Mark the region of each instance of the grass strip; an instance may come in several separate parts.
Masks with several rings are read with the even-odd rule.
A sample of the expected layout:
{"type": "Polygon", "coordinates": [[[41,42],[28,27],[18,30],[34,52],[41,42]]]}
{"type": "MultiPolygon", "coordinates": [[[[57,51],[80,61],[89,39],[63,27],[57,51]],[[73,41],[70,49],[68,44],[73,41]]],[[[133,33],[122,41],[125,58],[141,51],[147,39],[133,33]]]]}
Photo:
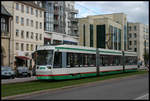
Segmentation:
{"type": "Polygon", "coordinates": [[[6,84],[1,84],[1,96],[3,97],[15,95],[20,94],[29,93],[31,92],[43,90],[55,88],[60,88],[65,86],[69,86],[79,84],[91,82],[103,80],[114,78],[129,76],[133,75],[140,74],[148,73],[148,71],[143,71],[139,70],[135,72],[132,72],[118,74],[108,75],[96,77],[83,78],[79,79],[71,80],[53,81],[41,81],[37,80],[37,81],[24,82],[20,83],[6,84]]]}

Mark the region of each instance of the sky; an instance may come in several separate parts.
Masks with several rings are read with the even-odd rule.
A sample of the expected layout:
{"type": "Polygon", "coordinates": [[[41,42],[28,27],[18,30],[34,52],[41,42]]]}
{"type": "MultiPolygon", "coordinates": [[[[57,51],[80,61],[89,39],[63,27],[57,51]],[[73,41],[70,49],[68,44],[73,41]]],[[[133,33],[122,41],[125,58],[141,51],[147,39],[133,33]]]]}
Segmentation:
{"type": "Polygon", "coordinates": [[[92,15],[108,14],[115,13],[124,13],[128,16],[127,17],[128,22],[137,22],[145,24],[149,24],[149,2],[147,1],[75,1],[75,9],[78,9],[79,11],[79,13],[77,15],[78,18],[87,17],[85,16],[92,15]]]}

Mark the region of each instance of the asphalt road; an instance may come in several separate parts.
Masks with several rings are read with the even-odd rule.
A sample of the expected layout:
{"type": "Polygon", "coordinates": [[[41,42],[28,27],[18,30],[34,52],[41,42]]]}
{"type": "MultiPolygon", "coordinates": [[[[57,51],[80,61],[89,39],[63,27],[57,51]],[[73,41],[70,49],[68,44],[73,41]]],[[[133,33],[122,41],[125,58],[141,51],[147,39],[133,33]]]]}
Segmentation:
{"type": "Polygon", "coordinates": [[[145,75],[141,75],[129,77],[118,79],[108,80],[96,83],[91,84],[89,85],[85,85],[83,86],[70,88],[47,92],[46,93],[34,94],[29,96],[19,97],[15,99],[32,100],[93,100],[97,99],[104,100],[133,100],[150,99],[148,98],[149,94],[149,81],[148,74],[143,74],[145,75]]]}

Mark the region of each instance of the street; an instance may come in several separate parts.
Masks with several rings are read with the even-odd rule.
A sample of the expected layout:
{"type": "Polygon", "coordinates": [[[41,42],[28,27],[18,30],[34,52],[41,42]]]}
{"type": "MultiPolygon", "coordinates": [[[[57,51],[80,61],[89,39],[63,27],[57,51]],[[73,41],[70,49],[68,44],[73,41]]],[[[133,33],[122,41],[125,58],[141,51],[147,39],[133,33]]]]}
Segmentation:
{"type": "Polygon", "coordinates": [[[100,99],[104,100],[107,99],[114,100],[112,99],[121,100],[126,100],[130,99],[133,100],[148,99],[149,93],[149,88],[148,84],[149,86],[148,81],[149,81],[148,74],[143,74],[145,75],[141,75],[129,77],[123,78],[121,79],[107,80],[103,82],[99,82],[95,84],[77,87],[70,88],[66,89],[53,91],[45,93],[35,94],[36,95],[32,94],[30,96],[18,97],[16,99],[40,100],[54,100],[52,99],[61,100],[67,100],[71,99],[76,100],[89,100],[100,99]]]}

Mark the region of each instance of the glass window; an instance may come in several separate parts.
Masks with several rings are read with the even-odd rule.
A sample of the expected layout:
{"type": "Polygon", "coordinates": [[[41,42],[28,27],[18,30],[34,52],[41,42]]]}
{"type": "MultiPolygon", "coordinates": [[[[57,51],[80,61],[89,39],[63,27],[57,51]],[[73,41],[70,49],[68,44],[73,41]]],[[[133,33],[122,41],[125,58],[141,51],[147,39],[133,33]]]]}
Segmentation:
{"type": "Polygon", "coordinates": [[[27,30],[26,34],[26,38],[29,38],[29,32],[27,30]]]}
{"type": "Polygon", "coordinates": [[[38,10],[36,8],[35,13],[36,11],[36,17],[38,17],[38,10]]]}
{"type": "Polygon", "coordinates": [[[21,38],[24,38],[24,31],[22,29],[21,34],[21,38]]]}
{"type": "Polygon", "coordinates": [[[134,33],[134,38],[136,38],[136,33],[134,33]]]}
{"type": "Polygon", "coordinates": [[[125,64],[128,65],[137,65],[137,57],[135,56],[125,56],[125,64]]]}
{"type": "Polygon", "coordinates": [[[25,18],[21,17],[21,25],[24,25],[24,19],[25,18]]]}
{"type": "Polygon", "coordinates": [[[16,10],[19,10],[19,5],[20,4],[16,3],[16,10]]]}
{"type": "Polygon", "coordinates": [[[31,44],[31,49],[29,50],[33,51],[33,44],[31,44]]]}
{"type": "Polygon", "coordinates": [[[129,41],[129,44],[132,45],[132,41],[129,41]]]}
{"type": "Polygon", "coordinates": [[[42,40],[42,34],[40,34],[40,40],[42,40]]]}
{"type": "Polygon", "coordinates": [[[134,44],[135,46],[137,44],[135,39],[134,44]]]}
{"type": "Polygon", "coordinates": [[[26,13],[29,13],[29,6],[26,6],[26,13]]]}
{"type": "Polygon", "coordinates": [[[21,5],[21,12],[24,12],[24,5],[21,5]]]}
{"type": "Polygon", "coordinates": [[[42,29],[42,23],[40,21],[40,29],[42,29]]]}
{"type": "Polygon", "coordinates": [[[40,17],[42,17],[42,11],[40,9],[40,17]]]}
{"type": "Polygon", "coordinates": [[[29,51],[29,44],[26,44],[26,51],[29,51]]]}
{"type": "Polygon", "coordinates": [[[16,29],[16,37],[19,37],[19,31],[20,30],[16,29]]]}
{"type": "Polygon", "coordinates": [[[16,43],[16,50],[19,50],[19,43],[16,43]]]}
{"type": "Polygon", "coordinates": [[[38,29],[38,21],[36,21],[36,29],[38,29]]]}
{"type": "Polygon", "coordinates": [[[26,25],[29,26],[29,19],[26,19],[26,25]]]}
{"type": "Polygon", "coordinates": [[[18,25],[19,21],[19,16],[16,16],[16,22],[18,25]]]}
{"type": "Polygon", "coordinates": [[[38,33],[36,33],[36,40],[38,40],[38,33]]]}
{"type": "Polygon", "coordinates": [[[134,48],[135,53],[137,50],[137,48],[134,48]]]}
{"type": "Polygon", "coordinates": [[[136,26],[134,26],[134,30],[136,31],[136,26]]]}
{"type": "Polygon", "coordinates": [[[25,44],[21,43],[21,51],[24,51],[24,45],[25,44]]]}
{"type": "Polygon", "coordinates": [[[1,31],[3,32],[7,32],[7,26],[6,19],[5,18],[1,18],[1,31]]]}
{"type": "Polygon", "coordinates": [[[55,52],[54,60],[54,64],[53,68],[61,68],[62,66],[62,53],[60,52],[55,52]]]}
{"type": "Polygon", "coordinates": [[[34,37],[34,35],[32,31],[31,33],[31,39],[35,38],[34,37]]]}
{"type": "Polygon", "coordinates": [[[33,15],[34,14],[33,9],[31,6],[31,15],[33,15]]]}
{"type": "Polygon", "coordinates": [[[32,24],[34,24],[32,19],[31,22],[31,27],[35,26],[32,24]]]}
{"type": "MultiPolygon", "coordinates": [[[[53,51],[51,50],[40,50],[36,52],[37,54],[37,65],[52,65],[53,59],[53,51]]],[[[58,64],[59,62],[59,60],[55,61],[57,62],[56,65],[60,65],[58,64]]]]}

